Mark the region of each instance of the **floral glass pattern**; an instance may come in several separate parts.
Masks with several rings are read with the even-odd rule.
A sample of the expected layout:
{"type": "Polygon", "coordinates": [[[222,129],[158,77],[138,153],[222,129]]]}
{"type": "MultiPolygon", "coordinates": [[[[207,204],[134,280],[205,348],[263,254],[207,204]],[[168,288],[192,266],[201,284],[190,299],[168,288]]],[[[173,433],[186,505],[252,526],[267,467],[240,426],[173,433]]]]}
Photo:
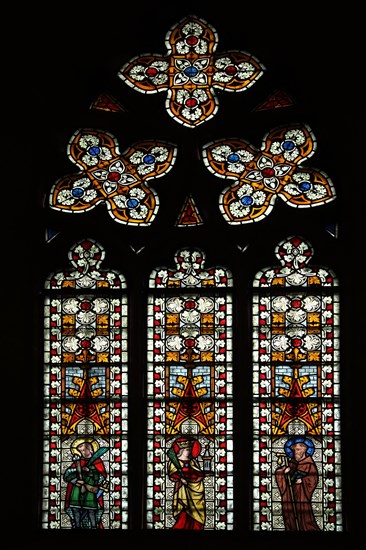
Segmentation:
{"type": "Polygon", "coordinates": [[[159,207],[159,200],[155,191],[147,185],[148,180],[165,175],[174,165],[177,151],[175,146],[168,143],[156,141],[146,141],[133,144],[120,155],[118,141],[109,133],[91,129],[80,129],[73,135],[68,146],[68,155],[71,161],[80,167],[80,172],[60,178],[51,189],[49,200],[50,207],[57,210],[74,213],[83,213],[89,211],[101,203],[105,203],[112,218],[119,223],[127,225],[144,226],[150,225],[155,218],[159,207]]]}
{"type": "Polygon", "coordinates": [[[298,168],[302,162],[313,155],[316,149],[317,143],[309,126],[301,124],[275,128],[265,135],[259,151],[243,139],[224,139],[210,142],[203,147],[203,160],[208,170],[218,177],[234,180],[232,184],[221,192],[219,200],[220,210],[225,220],[230,224],[241,224],[259,221],[270,214],[278,196],[289,205],[298,208],[306,208],[324,204],[335,199],[335,190],[331,179],[322,171],[311,168],[298,168]]]}
{"type": "Polygon", "coordinates": [[[215,53],[218,43],[218,37],[215,29],[204,20],[192,15],[184,18],[168,31],[165,42],[167,49],[167,55],[145,54],[134,58],[121,67],[118,75],[124,82],[137,91],[147,94],[167,92],[165,106],[168,113],[175,121],[189,128],[194,128],[212,118],[218,110],[218,100],[214,88],[225,91],[238,92],[248,89],[263,75],[264,67],[254,56],[242,51],[230,51],[219,54],[215,53]]]}
{"type": "Polygon", "coordinates": [[[253,463],[254,467],[253,516],[254,531],[342,531],[340,419],[339,336],[339,299],[337,278],[330,269],[309,264],[313,254],[312,246],[302,237],[293,236],[279,243],[274,252],[282,265],[267,268],[257,273],[253,285],[253,430],[254,440],[253,463]]]}
{"type": "Polygon", "coordinates": [[[229,530],[233,528],[233,484],[232,335],[232,298],[229,290],[232,285],[232,277],[227,269],[220,267],[204,268],[205,256],[201,250],[184,248],[178,251],[175,257],[176,269],[158,268],[151,273],[149,285],[151,292],[148,299],[148,362],[147,385],[148,414],[147,497],[147,527],[153,529],[229,530]],[[186,462],[180,457],[188,447],[191,453],[186,462]]]}
{"type": "Polygon", "coordinates": [[[42,526],[46,529],[128,529],[127,425],[128,418],[127,303],[125,278],[120,272],[103,268],[104,249],[92,239],[85,239],[75,244],[68,253],[72,268],[52,273],[46,280],[44,308],[44,414],[43,513],[42,526]]]}

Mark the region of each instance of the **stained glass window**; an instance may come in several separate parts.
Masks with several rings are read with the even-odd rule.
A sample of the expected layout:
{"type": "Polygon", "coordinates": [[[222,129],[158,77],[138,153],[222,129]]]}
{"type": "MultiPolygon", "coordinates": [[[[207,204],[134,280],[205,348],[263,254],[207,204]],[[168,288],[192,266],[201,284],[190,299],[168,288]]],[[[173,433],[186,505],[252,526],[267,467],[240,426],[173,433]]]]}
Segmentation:
{"type": "Polygon", "coordinates": [[[127,111],[118,101],[115,97],[108,93],[101,92],[97,96],[92,102],[90,109],[100,110],[113,113],[119,112],[122,113],[127,111]]]}
{"type": "Polygon", "coordinates": [[[351,199],[354,141],[347,123],[352,101],[345,101],[349,81],[341,71],[354,56],[353,50],[342,65],[331,42],[329,59],[320,49],[330,25],[312,34],[302,15],[285,27],[282,9],[266,34],[263,24],[267,8],[253,18],[245,6],[245,18],[234,17],[233,10],[211,7],[197,16],[184,14],[184,5],[174,3],[165,11],[151,4],[114,9],[111,20],[123,22],[123,31],[97,35],[97,17],[87,26],[87,9],[70,45],[54,36],[60,56],[32,56],[32,67],[40,63],[32,100],[23,104],[34,112],[30,133],[35,147],[25,147],[27,170],[19,181],[16,223],[27,227],[25,253],[11,273],[21,279],[14,294],[9,394],[23,387],[25,396],[10,410],[20,418],[10,426],[24,435],[24,453],[18,453],[17,483],[10,489],[16,505],[5,504],[16,527],[36,527],[39,542],[82,539],[83,546],[98,543],[129,547],[140,542],[166,547],[236,547],[238,541],[282,547],[288,545],[290,531],[311,531],[326,545],[332,532],[337,542],[349,533],[359,485],[351,482],[353,430],[361,415],[353,423],[353,396],[361,392],[358,376],[360,346],[354,344],[359,295],[354,280],[357,270],[351,250],[354,204],[351,199]],[[29,312],[24,331],[14,330],[23,311],[29,312]],[[26,343],[22,359],[17,355],[19,339],[26,343]],[[331,84],[329,63],[338,64],[331,84]],[[25,479],[29,462],[33,464],[30,483],[25,479]],[[22,503],[30,503],[24,513],[19,512],[22,503]]]}
{"type": "Polygon", "coordinates": [[[128,147],[121,156],[118,141],[110,133],[93,129],[79,129],[72,137],[68,146],[68,155],[71,161],[79,167],[80,171],[76,174],[68,175],[58,179],[51,189],[49,197],[49,205],[53,209],[69,213],[81,213],[88,212],[100,204],[105,203],[112,218],[119,223],[127,225],[150,225],[154,219],[159,208],[159,196],[148,184],[148,180],[160,177],[173,166],[176,156],[176,147],[171,144],[154,141],[138,142],[128,147]]]}
{"type": "Polygon", "coordinates": [[[308,208],[324,204],[335,199],[335,191],[332,180],[323,172],[312,168],[302,168],[298,166],[307,158],[314,154],[317,144],[315,137],[308,125],[294,124],[275,128],[266,134],[259,151],[244,140],[223,139],[208,143],[203,148],[203,159],[208,170],[218,177],[232,179],[233,183],[222,191],[219,201],[223,217],[230,224],[240,224],[257,222],[265,218],[273,209],[278,196],[290,206],[297,208],[308,208]]]}
{"type": "Polygon", "coordinates": [[[242,51],[232,51],[215,53],[218,43],[218,36],[214,28],[203,19],[192,15],[183,18],[167,32],[165,42],[167,49],[166,55],[148,54],[137,56],[125,63],[119,72],[121,80],[137,91],[148,95],[162,91],[167,92],[165,107],[168,113],[175,121],[189,128],[195,128],[199,125],[208,121],[217,114],[219,104],[215,88],[221,91],[238,92],[245,90],[254,84],[263,74],[265,68],[254,56],[242,51]]]}
{"type": "Polygon", "coordinates": [[[337,278],[331,269],[312,265],[313,248],[305,239],[295,236],[280,242],[275,251],[280,264],[259,271],[254,279],[253,316],[253,380],[254,490],[254,530],[318,531],[342,531],[340,420],[339,337],[339,299],[337,278]]]}
{"type": "Polygon", "coordinates": [[[190,194],[185,200],[178,218],[176,222],[176,227],[189,227],[201,225],[204,223],[193,198],[190,194]]]}
{"type": "Polygon", "coordinates": [[[75,244],[69,251],[70,268],[52,273],[47,279],[45,285],[44,320],[45,363],[44,368],[44,450],[43,527],[50,529],[126,529],[128,522],[128,477],[127,432],[128,410],[127,404],[128,388],[127,332],[128,326],[126,287],[125,278],[120,272],[103,268],[104,251],[101,245],[89,238],[75,244]]]}
{"type": "Polygon", "coordinates": [[[175,254],[176,269],[161,267],[153,270],[150,277],[148,305],[148,363],[147,394],[148,404],[147,419],[148,425],[147,438],[147,528],[158,529],[229,530],[233,528],[233,438],[232,377],[232,278],[229,270],[222,267],[205,268],[205,255],[201,250],[184,248],[175,254]]]}
{"type": "Polygon", "coordinates": [[[253,111],[263,111],[273,109],[284,108],[293,105],[294,101],[292,97],[283,89],[280,89],[273,92],[262,102],[255,107],[253,111]]]}

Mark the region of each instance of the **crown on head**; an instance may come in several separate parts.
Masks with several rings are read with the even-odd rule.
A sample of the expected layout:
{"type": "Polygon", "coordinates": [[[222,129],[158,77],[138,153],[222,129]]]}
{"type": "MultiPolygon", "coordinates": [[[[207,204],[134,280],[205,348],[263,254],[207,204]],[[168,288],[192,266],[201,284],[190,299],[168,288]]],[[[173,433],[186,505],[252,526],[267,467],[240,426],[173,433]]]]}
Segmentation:
{"type": "Polygon", "coordinates": [[[189,439],[185,439],[181,440],[177,440],[176,443],[177,444],[179,448],[183,448],[190,447],[193,445],[193,441],[189,439]]]}

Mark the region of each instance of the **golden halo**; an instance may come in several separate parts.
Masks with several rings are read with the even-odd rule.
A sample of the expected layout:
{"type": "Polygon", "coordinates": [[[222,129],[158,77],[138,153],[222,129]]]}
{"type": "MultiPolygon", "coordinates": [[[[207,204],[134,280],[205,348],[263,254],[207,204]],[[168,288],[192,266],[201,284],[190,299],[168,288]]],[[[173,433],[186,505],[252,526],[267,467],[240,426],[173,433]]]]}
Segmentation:
{"type": "Polygon", "coordinates": [[[82,456],[81,455],[80,451],[76,448],[82,443],[83,443],[87,442],[91,444],[93,449],[93,453],[95,453],[99,448],[99,443],[94,439],[91,437],[85,436],[77,439],[72,443],[71,448],[73,454],[78,454],[76,455],[82,456]]]}

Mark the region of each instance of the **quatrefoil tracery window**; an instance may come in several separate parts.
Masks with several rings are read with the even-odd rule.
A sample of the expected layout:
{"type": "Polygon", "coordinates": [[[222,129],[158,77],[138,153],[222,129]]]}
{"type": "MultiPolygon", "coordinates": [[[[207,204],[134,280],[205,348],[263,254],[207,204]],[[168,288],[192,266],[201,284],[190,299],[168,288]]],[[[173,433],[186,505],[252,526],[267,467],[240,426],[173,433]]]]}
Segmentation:
{"type": "Polygon", "coordinates": [[[263,74],[265,68],[254,56],[242,51],[230,51],[219,54],[215,53],[218,43],[218,36],[213,27],[204,20],[193,16],[188,16],[175,25],[167,34],[165,42],[167,49],[166,56],[145,54],[134,58],[125,64],[119,72],[120,78],[128,85],[137,91],[148,94],[167,92],[165,106],[168,114],[177,122],[187,128],[195,128],[199,125],[206,122],[216,115],[219,105],[215,89],[238,92],[245,90],[254,84],[263,74]]]}

